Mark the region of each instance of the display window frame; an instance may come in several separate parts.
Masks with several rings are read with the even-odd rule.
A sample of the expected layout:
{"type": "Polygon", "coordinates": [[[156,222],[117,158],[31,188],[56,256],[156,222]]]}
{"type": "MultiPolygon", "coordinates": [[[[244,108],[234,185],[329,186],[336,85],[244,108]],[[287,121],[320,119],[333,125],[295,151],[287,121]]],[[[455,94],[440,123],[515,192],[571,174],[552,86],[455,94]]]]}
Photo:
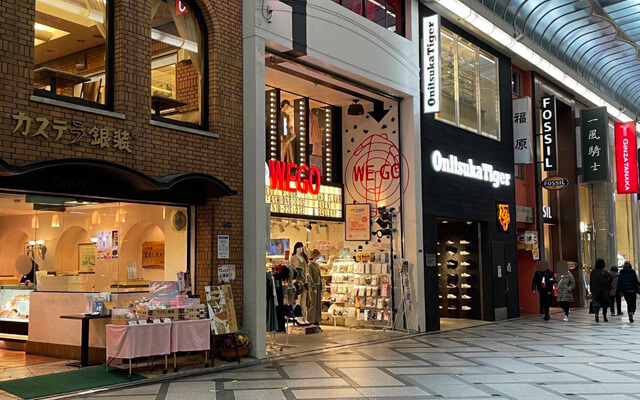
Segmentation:
{"type": "MultiPolygon", "coordinates": [[[[197,214],[197,207],[191,204],[175,202],[162,202],[146,201],[85,195],[81,196],[69,194],[34,191],[22,190],[13,190],[4,188],[0,188],[0,194],[17,195],[29,195],[53,197],[68,198],[72,198],[78,201],[97,202],[102,204],[107,203],[126,203],[136,205],[144,205],[174,207],[180,207],[186,210],[187,223],[186,230],[186,256],[185,263],[187,271],[191,272],[192,282],[192,287],[197,289],[197,277],[195,271],[197,264],[197,253],[193,247],[197,241],[197,228],[194,224],[197,214]]],[[[64,291],[64,293],[77,293],[72,291],[64,291]]]]}
{"type": "MultiPolygon", "coordinates": [[[[32,92],[34,96],[42,97],[75,105],[110,111],[114,111],[114,88],[115,70],[114,66],[115,62],[115,9],[114,0],[106,0],[107,36],[105,39],[105,62],[104,69],[100,74],[99,72],[89,75],[94,76],[101,74],[105,74],[104,91],[105,95],[104,104],[76,97],[57,94],[45,89],[41,89],[33,87],[32,92]]],[[[35,43],[32,42],[33,50],[32,60],[35,60],[35,43]]],[[[35,1],[33,4],[33,10],[35,13],[35,1]]]]}

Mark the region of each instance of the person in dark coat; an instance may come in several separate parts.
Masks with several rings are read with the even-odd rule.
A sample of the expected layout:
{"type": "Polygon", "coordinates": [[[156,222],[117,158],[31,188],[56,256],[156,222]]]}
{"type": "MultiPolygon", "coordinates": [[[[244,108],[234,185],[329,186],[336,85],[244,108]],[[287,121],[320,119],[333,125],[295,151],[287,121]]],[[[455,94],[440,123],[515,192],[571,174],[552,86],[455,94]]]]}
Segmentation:
{"type": "Polygon", "coordinates": [[[620,271],[616,287],[616,294],[618,295],[622,294],[624,297],[627,304],[627,308],[629,320],[632,324],[634,321],[633,316],[636,309],[636,294],[640,285],[635,271],[629,262],[625,262],[622,269],[620,271]]]}
{"type": "Polygon", "coordinates": [[[553,286],[555,279],[553,272],[550,270],[548,261],[541,260],[536,263],[536,271],[533,277],[532,284],[532,290],[534,294],[537,290],[539,294],[540,300],[541,313],[544,314],[543,320],[547,321],[550,319],[549,310],[553,297],[553,286]]]}
{"type": "Polygon", "coordinates": [[[610,288],[610,312],[611,316],[616,315],[615,311],[615,307],[617,304],[617,311],[618,309],[617,315],[622,316],[623,314],[621,310],[621,296],[616,290],[618,278],[619,275],[617,266],[610,266],[609,272],[612,278],[612,282],[610,288]]]}
{"type": "Polygon", "coordinates": [[[602,309],[604,322],[608,322],[607,315],[607,310],[609,303],[609,296],[610,286],[612,282],[612,278],[606,269],[605,261],[602,259],[596,259],[595,267],[590,276],[590,288],[592,296],[592,301],[595,307],[595,321],[599,324],[599,310],[602,309]]]}

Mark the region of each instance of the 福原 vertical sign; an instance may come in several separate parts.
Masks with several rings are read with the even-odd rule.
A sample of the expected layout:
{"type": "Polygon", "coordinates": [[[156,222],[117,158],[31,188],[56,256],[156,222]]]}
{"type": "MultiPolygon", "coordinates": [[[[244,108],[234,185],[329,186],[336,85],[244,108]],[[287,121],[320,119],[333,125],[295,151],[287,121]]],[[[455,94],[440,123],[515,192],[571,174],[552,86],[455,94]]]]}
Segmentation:
{"type": "Polygon", "coordinates": [[[638,193],[638,178],[635,122],[631,121],[632,122],[618,123],[615,124],[615,143],[617,190],[619,194],[638,193]]]}
{"type": "Polygon", "coordinates": [[[422,21],[423,40],[422,55],[422,69],[423,73],[422,78],[423,113],[435,113],[440,111],[441,83],[440,56],[440,15],[431,15],[433,16],[424,17],[422,21]]]}
{"type": "Polygon", "coordinates": [[[557,142],[556,119],[556,113],[555,96],[546,96],[541,98],[542,106],[542,135],[543,139],[542,144],[542,158],[544,171],[550,171],[557,170],[557,142]]]}
{"type": "Polygon", "coordinates": [[[581,123],[582,158],[583,174],[583,182],[602,181],[606,181],[609,179],[608,166],[608,117],[606,107],[604,107],[589,109],[583,109],[580,111],[581,123]]]}
{"type": "Polygon", "coordinates": [[[521,98],[513,99],[512,102],[514,142],[514,162],[517,164],[529,164],[533,162],[533,158],[531,138],[531,120],[530,115],[531,105],[531,101],[530,97],[523,97],[521,98]]]}

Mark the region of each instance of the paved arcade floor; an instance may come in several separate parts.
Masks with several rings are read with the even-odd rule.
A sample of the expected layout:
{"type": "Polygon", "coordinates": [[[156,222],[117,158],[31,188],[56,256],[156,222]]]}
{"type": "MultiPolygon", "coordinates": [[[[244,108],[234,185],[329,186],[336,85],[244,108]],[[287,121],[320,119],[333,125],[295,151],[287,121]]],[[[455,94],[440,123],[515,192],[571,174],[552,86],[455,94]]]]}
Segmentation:
{"type": "Polygon", "coordinates": [[[382,399],[442,398],[449,399],[571,399],[606,400],[640,399],[640,322],[629,324],[626,317],[611,317],[609,322],[596,325],[585,309],[572,313],[571,323],[561,322],[562,314],[554,314],[550,323],[536,317],[472,327],[430,335],[424,335],[377,344],[330,350],[320,354],[288,359],[273,359],[257,365],[226,372],[115,391],[102,392],[83,397],[98,400],[118,399],[149,400],[179,399],[258,400],[349,399],[353,398],[382,399]]]}

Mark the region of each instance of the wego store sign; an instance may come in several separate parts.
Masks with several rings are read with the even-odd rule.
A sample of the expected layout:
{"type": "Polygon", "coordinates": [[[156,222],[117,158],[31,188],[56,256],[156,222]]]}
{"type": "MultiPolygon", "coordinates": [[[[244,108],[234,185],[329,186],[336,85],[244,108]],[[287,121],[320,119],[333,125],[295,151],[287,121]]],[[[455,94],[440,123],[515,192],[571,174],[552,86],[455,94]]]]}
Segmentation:
{"type": "Polygon", "coordinates": [[[340,187],[321,185],[321,174],[319,168],[272,160],[269,160],[266,170],[266,203],[270,205],[270,212],[274,214],[297,216],[318,217],[338,219],[342,218],[342,191],[340,187]]]}
{"type": "Polygon", "coordinates": [[[457,156],[451,155],[446,159],[439,150],[435,150],[431,155],[431,163],[433,168],[436,172],[440,172],[491,183],[494,188],[498,188],[501,186],[510,186],[511,182],[511,174],[498,171],[494,169],[493,165],[485,163],[475,164],[473,160],[469,158],[464,162],[459,160],[457,156]]]}

